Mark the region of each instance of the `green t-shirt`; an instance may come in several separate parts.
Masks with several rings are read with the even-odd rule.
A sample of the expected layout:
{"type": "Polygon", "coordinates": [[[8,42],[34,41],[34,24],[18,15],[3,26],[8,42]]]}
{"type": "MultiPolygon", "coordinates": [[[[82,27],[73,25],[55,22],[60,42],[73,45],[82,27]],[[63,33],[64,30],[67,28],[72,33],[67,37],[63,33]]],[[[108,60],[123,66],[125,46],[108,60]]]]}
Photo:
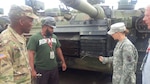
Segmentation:
{"type": "Polygon", "coordinates": [[[37,34],[31,36],[29,39],[28,43],[27,44],[27,48],[28,50],[32,50],[35,51],[34,61],[36,68],[46,70],[51,70],[57,67],[57,63],[58,65],[56,58],[56,48],[59,48],[61,45],[56,35],[54,33],[52,36],[51,41],[50,38],[45,38],[41,35],[40,31],[39,33],[35,33],[37,34]],[[54,51],[55,56],[54,59],[50,59],[50,52],[53,51],[54,51]],[[52,49],[49,45],[48,42],[49,42],[52,41],[52,49]]]}

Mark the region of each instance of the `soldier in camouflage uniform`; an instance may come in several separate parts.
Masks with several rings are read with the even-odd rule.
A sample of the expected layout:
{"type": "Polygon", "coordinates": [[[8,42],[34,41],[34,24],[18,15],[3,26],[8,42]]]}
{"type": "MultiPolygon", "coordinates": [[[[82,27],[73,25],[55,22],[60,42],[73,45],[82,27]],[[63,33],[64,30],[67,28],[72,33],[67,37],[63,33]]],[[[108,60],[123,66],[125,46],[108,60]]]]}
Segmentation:
{"type": "Polygon", "coordinates": [[[108,32],[108,34],[112,36],[114,40],[118,40],[118,42],[115,47],[113,54],[113,56],[111,57],[105,57],[99,56],[99,60],[103,63],[105,64],[106,63],[113,63],[113,72],[112,83],[115,84],[136,84],[136,73],[135,75],[137,64],[138,58],[138,54],[137,50],[131,42],[126,36],[126,33],[128,33],[128,30],[126,28],[124,23],[122,22],[118,22],[120,23],[116,23],[112,25],[111,24],[111,28],[108,32]]]}
{"type": "Polygon", "coordinates": [[[10,10],[9,13],[9,17],[11,22],[7,29],[2,32],[0,36],[0,84],[31,84],[31,73],[29,65],[27,49],[26,48],[26,40],[24,36],[23,37],[23,33],[29,33],[30,30],[32,26],[33,19],[38,17],[33,13],[33,12],[32,8],[28,6],[22,5],[24,6],[21,6],[13,5],[10,10]]]}

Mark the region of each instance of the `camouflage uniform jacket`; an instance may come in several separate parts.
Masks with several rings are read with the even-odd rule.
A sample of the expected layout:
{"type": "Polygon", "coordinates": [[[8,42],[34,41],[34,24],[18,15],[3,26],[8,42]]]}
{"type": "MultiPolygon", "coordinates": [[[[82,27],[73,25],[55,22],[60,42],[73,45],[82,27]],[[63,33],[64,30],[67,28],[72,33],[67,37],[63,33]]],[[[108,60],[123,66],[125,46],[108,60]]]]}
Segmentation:
{"type": "Polygon", "coordinates": [[[116,45],[114,50],[113,55],[112,57],[104,57],[103,63],[113,62],[113,72],[112,83],[115,84],[136,84],[136,75],[135,75],[137,64],[138,58],[138,54],[137,50],[131,42],[126,38],[122,41],[119,41],[116,45]]]}
{"type": "Polygon", "coordinates": [[[9,27],[1,33],[0,38],[0,58],[1,56],[0,61],[0,84],[31,84],[31,75],[29,66],[28,55],[26,47],[26,40],[24,36],[22,35],[17,34],[12,28],[9,27]]]}

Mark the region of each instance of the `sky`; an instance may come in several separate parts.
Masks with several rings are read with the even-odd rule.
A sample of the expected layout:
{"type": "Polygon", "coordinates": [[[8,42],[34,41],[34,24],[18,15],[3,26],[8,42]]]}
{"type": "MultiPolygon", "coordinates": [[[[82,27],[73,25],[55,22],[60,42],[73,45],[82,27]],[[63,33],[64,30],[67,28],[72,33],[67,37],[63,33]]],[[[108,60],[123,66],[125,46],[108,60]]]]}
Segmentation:
{"type": "MultiPolygon", "coordinates": [[[[4,8],[4,14],[7,15],[11,5],[14,4],[19,4],[20,5],[25,4],[25,0],[0,0],[0,8],[4,8]]],[[[59,7],[60,1],[58,0],[39,0],[43,2],[44,2],[45,6],[45,9],[50,8],[58,8],[59,7]]],[[[138,0],[138,2],[135,7],[135,9],[136,9],[140,8],[145,7],[149,4],[150,4],[150,0],[138,0]]],[[[120,0],[105,0],[105,3],[111,6],[116,6],[117,8],[117,2],[120,0]]]]}

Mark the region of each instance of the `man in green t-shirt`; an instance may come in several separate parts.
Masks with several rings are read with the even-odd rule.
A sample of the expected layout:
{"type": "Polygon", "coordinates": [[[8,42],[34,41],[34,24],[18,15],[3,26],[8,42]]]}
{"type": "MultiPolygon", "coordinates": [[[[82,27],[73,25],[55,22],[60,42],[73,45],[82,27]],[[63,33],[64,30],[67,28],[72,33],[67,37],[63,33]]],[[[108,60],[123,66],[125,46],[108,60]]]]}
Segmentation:
{"type": "Polygon", "coordinates": [[[41,32],[36,33],[35,35],[31,36],[28,42],[27,47],[29,54],[29,60],[32,71],[32,77],[36,78],[36,83],[39,84],[59,84],[58,66],[57,65],[56,54],[57,54],[61,61],[62,65],[62,70],[65,71],[67,67],[63,56],[62,51],[60,47],[61,45],[56,35],[54,34],[53,33],[53,29],[56,28],[56,22],[54,18],[52,17],[46,17],[41,21],[42,25],[42,29],[41,32]]]}

